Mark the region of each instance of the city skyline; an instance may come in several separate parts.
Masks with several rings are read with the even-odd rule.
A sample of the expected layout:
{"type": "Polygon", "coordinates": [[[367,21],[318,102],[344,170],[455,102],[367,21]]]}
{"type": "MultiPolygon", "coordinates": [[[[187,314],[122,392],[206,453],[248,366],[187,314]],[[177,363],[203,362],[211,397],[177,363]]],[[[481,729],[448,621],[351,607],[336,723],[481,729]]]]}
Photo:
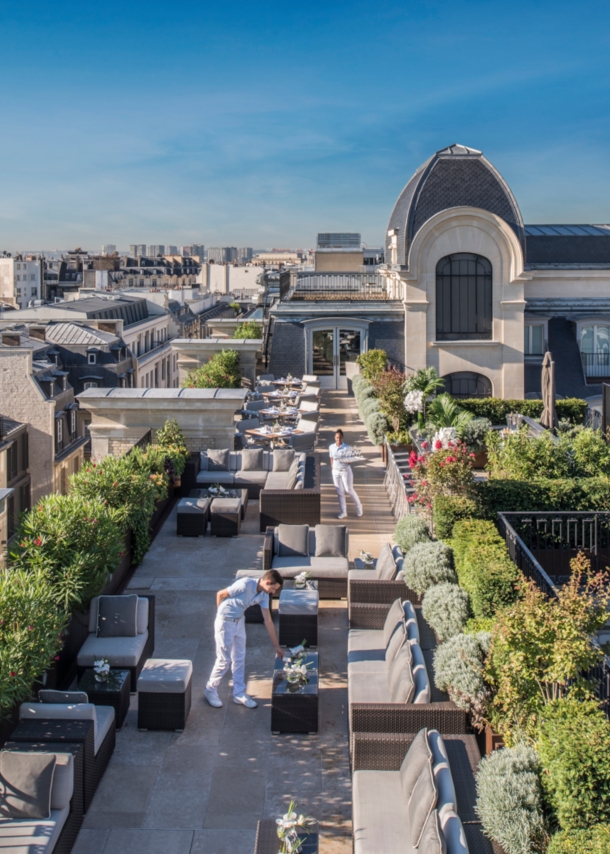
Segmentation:
{"type": "Polygon", "coordinates": [[[13,131],[0,137],[0,249],[79,245],[99,249],[109,241],[125,249],[138,234],[151,244],[183,245],[203,240],[206,246],[311,246],[318,231],[359,231],[370,246],[382,244],[390,206],[415,169],[437,150],[455,142],[483,150],[513,188],[526,222],[610,222],[609,100],[606,82],[610,60],[607,7],[585,1],[576,17],[569,2],[514,3],[509,7],[473,0],[456,5],[444,0],[406,7],[387,2],[286,8],[275,2],[218,7],[208,4],[108,3],[103,14],[68,1],[48,6],[36,0],[25,7],[5,8],[1,17],[5,46],[0,62],[5,114],[13,131]]]}

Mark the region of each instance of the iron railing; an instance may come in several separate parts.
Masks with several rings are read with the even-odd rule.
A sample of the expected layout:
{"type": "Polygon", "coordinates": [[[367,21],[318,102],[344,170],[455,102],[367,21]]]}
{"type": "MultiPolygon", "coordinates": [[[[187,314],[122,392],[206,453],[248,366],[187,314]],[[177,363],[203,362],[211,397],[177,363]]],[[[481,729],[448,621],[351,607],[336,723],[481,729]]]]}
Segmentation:
{"type": "Polygon", "coordinates": [[[588,406],[585,413],[584,426],[594,430],[601,430],[603,427],[603,420],[602,413],[597,410],[588,406]]]}
{"type": "Polygon", "coordinates": [[[584,373],[586,378],[594,377],[605,378],[610,377],[610,351],[603,350],[592,352],[581,352],[581,356],[584,373]]]}
{"type": "Polygon", "coordinates": [[[299,299],[307,300],[331,298],[366,300],[376,299],[381,300],[388,300],[388,291],[386,279],[374,272],[308,272],[291,270],[283,273],[280,278],[280,291],[282,300],[299,299]]]}
{"type": "Polygon", "coordinates": [[[408,452],[394,451],[385,437],[384,444],[386,459],[386,470],[384,484],[393,513],[398,521],[410,512],[410,505],[407,500],[408,495],[411,490],[409,477],[410,469],[408,458],[408,452]]]}

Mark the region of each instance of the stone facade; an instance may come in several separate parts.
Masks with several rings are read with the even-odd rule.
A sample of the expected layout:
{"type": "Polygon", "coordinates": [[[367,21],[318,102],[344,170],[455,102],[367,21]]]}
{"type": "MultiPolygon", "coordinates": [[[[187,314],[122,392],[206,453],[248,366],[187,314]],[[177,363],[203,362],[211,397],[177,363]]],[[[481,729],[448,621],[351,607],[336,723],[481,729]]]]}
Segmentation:
{"type": "Polygon", "coordinates": [[[242,339],[211,338],[207,339],[175,339],[171,341],[172,352],[177,358],[177,364],[180,385],[186,378],[189,371],[206,364],[215,353],[230,349],[238,351],[240,359],[240,369],[242,376],[254,384],[256,372],[256,362],[262,348],[262,339],[242,339]]]}

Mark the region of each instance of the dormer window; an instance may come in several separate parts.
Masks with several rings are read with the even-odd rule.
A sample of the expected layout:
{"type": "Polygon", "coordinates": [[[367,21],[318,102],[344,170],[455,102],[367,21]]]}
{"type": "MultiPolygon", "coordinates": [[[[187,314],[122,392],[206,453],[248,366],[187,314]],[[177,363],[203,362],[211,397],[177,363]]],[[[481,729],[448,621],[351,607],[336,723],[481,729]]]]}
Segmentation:
{"type": "Polygon", "coordinates": [[[61,417],[58,417],[56,421],[56,437],[57,447],[60,447],[63,439],[63,422],[61,417]]]}
{"type": "Polygon", "coordinates": [[[88,365],[92,365],[96,364],[97,360],[97,354],[94,352],[89,352],[88,355],[88,365]]]}
{"type": "Polygon", "coordinates": [[[76,433],[77,429],[77,416],[76,409],[74,408],[70,410],[70,432],[73,437],[76,433]]]}
{"type": "Polygon", "coordinates": [[[398,229],[393,229],[388,232],[389,243],[390,259],[391,264],[395,265],[398,263],[397,252],[397,247],[398,229]]]}

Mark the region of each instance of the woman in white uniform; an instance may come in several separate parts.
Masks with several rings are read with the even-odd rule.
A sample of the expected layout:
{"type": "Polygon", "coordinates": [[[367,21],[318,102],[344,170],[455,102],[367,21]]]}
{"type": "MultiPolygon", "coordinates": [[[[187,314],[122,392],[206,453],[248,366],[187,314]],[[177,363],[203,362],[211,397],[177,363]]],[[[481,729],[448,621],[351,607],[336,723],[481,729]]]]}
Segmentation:
{"type": "Polygon", "coordinates": [[[338,518],[342,519],[347,517],[346,502],[346,494],[350,496],[356,507],[356,515],[360,517],[363,513],[362,505],[353,485],[353,474],[349,462],[344,461],[349,452],[349,446],[343,442],[343,432],[340,428],[335,431],[335,442],[329,446],[329,453],[332,465],[332,474],[339,501],[340,511],[338,518]]]}

